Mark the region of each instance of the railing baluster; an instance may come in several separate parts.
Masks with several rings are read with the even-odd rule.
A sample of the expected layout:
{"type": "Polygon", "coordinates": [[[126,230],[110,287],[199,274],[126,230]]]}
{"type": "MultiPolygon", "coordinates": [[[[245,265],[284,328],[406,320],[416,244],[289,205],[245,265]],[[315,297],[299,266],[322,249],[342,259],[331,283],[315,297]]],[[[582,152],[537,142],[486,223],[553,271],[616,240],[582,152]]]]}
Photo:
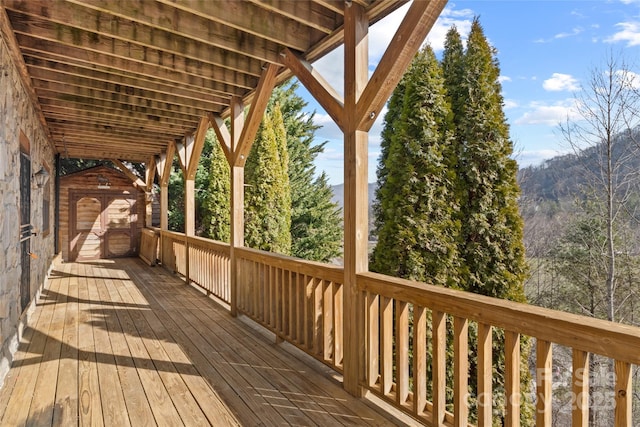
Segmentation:
{"type": "Polygon", "coordinates": [[[553,381],[552,364],[552,343],[542,340],[537,340],[536,347],[536,427],[550,427],[552,424],[552,385],[553,381]]]}
{"type": "Polygon", "coordinates": [[[396,301],[396,401],[399,406],[403,406],[408,398],[409,390],[409,304],[403,301],[396,301]]]}
{"type": "Polygon", "coordinates": [[[414,306],[413,310],[413,405],[413,412],[419,416],[424,412],[426,405],[427,391],[426,387],[427,377],[427,371],[426,360],[427,354],[426,309],[420,306],[414,306]]]}
{"type": "Polygon", "coordinates": [[[327,281],[324,282],[323,297],[323,313],[324,317],[323,326],[323,338],[324,342],[323,347],[324,352],[323,356],[323,360],[329,362],[333,361],[334,347],[334,325],[333,318],[334,314],[333,309],[333,289],[335,285],[333,282],[327,281]]]}
{"type": "Polygon", "coordinates": [[[393,382],[393,300],[386,297],[381,297],[380,318],[381,336],[380,340],[381,352],[381,383],[383,395],[388,395],[391,390],[393,382]]]}
{"type": "Polygon", "coordinates": [[[324,343],[323,336],[323,325],[324,321],[323,308],[323,285],[324,281],[319,279],[313,279],[313,286],[312,290],[314,297],[313,324],[313,353],[316,355],[323,355],[323,347],[324,343]]]}
{"type": "Polygon", "coordinates": [[[572,388],[574,404],[572,414],[572,427],[587,427],[589,423],[589,353],[580,350],[574,349],[573,354],[572,388]]]}
{"type": "Polygon", "coordinates": [[[520,334],[510,331],[505,331],[505,396],[506,404],[505,425],[508,427],[516,427],[520,425],[520,334]]]}
{"type": "Polygon", "coordinates": [[[468,359],[469,355],[468,338],[468,319],[455,316],[454,319],[454,421],[454,425],[462,427],[467,425],[468,419],[468,377],[469,363],[468,359]]]}
{"type": "Polygon", "coordinates": [[[617,427],[631,427],[633,421],[632,414],[632,400],[633,394],[632,385],[631,364],[620,361],[615,361],[615,420],[614,425],[617,427]]]}
{"type": "Polygon", "coordinates": [[[433,333],[432,346],[432,368],[433,418],[433,426],[439,426],[443,425],[445,417],[446,393],[446,314],[439,311],[432,311],[432,329],[433,333]]]}
{"type": "Polygon", "coordinates": [[[478,367],[477,377],[478,389],[478,425],[481,427],[492,427],[492,416],[493,394],[492,386],[493,372],[492,349],[492,326],[482,323],[478,323],[478,367]]]}
{"type": "Polygon", "coordinates": [[[371,387],[376,387],[379,375],[380,348],[379,333],[380,330],[379,325],[379,310],[380,300],[378,294],[366,293],[367,313],[367,326],[366,330],[367,336],[367,349],[368,353],[367,362],[367,384],[371,387]]]}
{"type": "Polygon", "coordinates": [[[344,331],[343,294],[344,292],[342,283],[334,283],[334,303],[333,307],[334,317],[334,365],[341,367],[343,366],[343,343],[344,331]]]}

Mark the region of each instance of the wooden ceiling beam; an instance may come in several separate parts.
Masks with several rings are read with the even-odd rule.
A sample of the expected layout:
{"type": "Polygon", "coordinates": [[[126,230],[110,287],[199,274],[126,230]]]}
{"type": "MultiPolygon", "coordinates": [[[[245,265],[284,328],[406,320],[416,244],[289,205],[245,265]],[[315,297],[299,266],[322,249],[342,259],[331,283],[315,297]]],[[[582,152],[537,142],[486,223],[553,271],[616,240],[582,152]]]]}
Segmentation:
{"type": "Polygon", "coordinates": [[[87,89],[93,89],[113,94],[123,94],[140,98],[150,98],[162,103],[181,105],[187,107],[193,107],[206,110],[212,110],[219,109],[225,105],[226,98],[216,97],[217,102],[210,102],[202,98],[198,99],[188,98],[163,92],[157,92],[153,90],[132,86],[124,85],[115,81],[97,80],[81,74],[69,74],[50,68],[29,66],[29,72],[33,79],[48,82],[87,89]]]}
{"type": "Polygon", "coordinates": [[[79,48],[71,44],[64,44],[47,39],[37,38],[28,33],[16,32],[16,36],[23,48],[47,54],[51,53],[61,56],[69,56],[88,64],[92,64],[132,73],[151,78],[156,78],[195,89],[200,88],[213,92],[222,96],[245,95],[255,79],[247,77],[247,81],[241,81],[235,86],[223,82],[228,81],[236,82],[232,75],[226,80],[222,77],[217,80],[213,78],[203,76],[209,72],[215,73],[215,67],[205,66],[198,74],[197,69],[192,73],[183,72],[171,67],[171,57],[162,60],[157,58],[156,64],[145,61],[142,53],[138,52],[138,56],[142,58],[137,60],[124,57],[119,53],[112,53],[108,45],[103,45],[104,50],[79,48]],[[162,61],[169,61],[164,66],[162,61]]]}
{"type": "Polygon", "coordinates": [[[196,40],[178,36],[165,30],[142,25],[121,17],[106,14],[80,5],[69,3],[63,8],[52,8],[50,0],[30,0],[26,2],[19,0],[5,0],[7,9],[54,23],[58,28],[69,27],[110,38],[133,43],[152,49],[183,57],[233,71],[251,74],[255,77],[259,77],[261,69],[261,62],[235,53],[224,52],[220,49],[196,40]]]}
{"type": "Polygon", "coordinates": [[[217,93],[211,92],[202,87],[194,88],[183,87],[175,82],[163,81],[157,78],[151,78],[137,75],[124,71],[113,69],[98,65],[78,62],[67,56],[60,56],[49,53],[40,52],[24,49],[24,59],[29,69],[36,68],[72,76],[79,75],[90,79],[102,81],[159,93],[178,96],[182,98],[205,101],[214,104],[228,105],[230,97],[225,97],[217,93]]]}
{"type": "MultiPolygon", "coordinates": [[[[80,104],[91,107],[93,106],[115,110],[119,110],[121,113],[125,112],[138,113],[146,115],[148,120],[153,120],[162,121],[162,118],[173,119],[196,122],[201,114],[206,111],[186,108],[188,107],[158,105],[153,101],[149,101],[150,107],[133,103],[116,100],[112,101],[107,98],[101,98],[99,92],[90,90],[79,90],[73,91],[71,87],[65,92],[47,89],[52,84],[40,81],[36,81],[35,83],[40,99],[55,99],[76,104],[80,104]],[[92,96],[92,92],[96,92],[96,96],[92,96]]],[[[61,89],[56,86],[55,89],[61,89]]]]}
{"type": "Polygon", "coordinates": [[[142,130],[158,130],[171,133],[182,134],[195,127],[195,122],[191,120],[187,121],[176,119],[166,119],[161,121],[153,119],[142,113],[131,112],[123,116],[121,111],[95,107],[88,111],[66,101],[40,98],[42,108],[46,115],[53,120],[58,118],[63,120],[69,118],[87,122],[91,122],[99,124],[122,126],[142,130]]]}
{"type": "Polygon", "coordinates": [[[340,15],[315,3],[285,0],[248,0],[257,6],[275,12],[319,31],[325,34],[330,34],[337,25],[339,16],[342,22],[340,15]]]}
{"type": "Polygon", "coordinates": [[[112,116],[96,114],[91,111],[92,117],[87,116],[90,112],[62,110],[58,109],[44,107],[43,110],[47,115],[47,120],[52,124],[58,125],[62,121],[76,121],[88,123],[94,123],[97,125],[114,127],[115,126],[127,127],[142,131],[155,132],[162,132],[168,135],[182,135],[192,132],[197,125],[197,120],[185,123],[170,122],[168,123],[162,120],[155,120],[145,117],[144,114],[138,114],[136,119],[124,117],[112,120],[112,116]]]}
{"type": "Polygon", "coordinates": [[[113,127],[108,127],[92,124],[94,123],[69,122],[51,121],[51,124],[56,126],[59,130],[55,130],[58,134],[62,131],[66,132],[70,134],[73,133],[77,135],[102,135],[103,137],[128,139],[131,138],[139,138],[144,141],[148,141],[152,143],[156,143],[156,141],[166,135],[161,132],[156,132],[152,133],[148,131],[143,131],[132,129],[113,127]]]}
{"type": "MultiPolygon", "coordinates": [[[[171,6],[153,1],[137,0],[67,0],[96,10],[156,28],[166,30],[178,36],[200,41],[206,44],[253,58],[263,62],[279,62],[278,56],[280,48],[277,44],[262,38],[247,34],[211,20],[191,14],[182,12],[171,6]]],[[[210,10],[210,15],[218,11],[210,10]]],[[[216,5],[213,3],[204,2],[210,5],[216,5]]],[[[265,20],[264,25],[270,25],[265,20]]]]}
{"type": "Polygon", "coordinates": [[[265,13],[264,9],[257,7],[249,2],[239,1],[226,3],[225,7],[213,9],[211,3],[205,2],[197,2],[186,0],[157,0],[167,5],[197,16],[240,31],[255,36],[257,40],[264,39],[277,44],[304,51],[309,47],[309,36],[312,29],[273,11],[265,13]],[[262,20],[263,25],[259,25],[262,20]]]}

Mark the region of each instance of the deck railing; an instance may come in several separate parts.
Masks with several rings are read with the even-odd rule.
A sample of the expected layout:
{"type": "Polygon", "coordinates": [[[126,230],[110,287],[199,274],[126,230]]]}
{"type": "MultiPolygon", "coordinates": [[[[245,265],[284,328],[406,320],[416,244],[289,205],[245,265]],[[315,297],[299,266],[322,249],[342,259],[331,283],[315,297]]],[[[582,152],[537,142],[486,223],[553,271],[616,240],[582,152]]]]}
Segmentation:
{"type": "Polygon", "coordinates": [[[191,282],[201,287],[209,293],[228,303],[230,299],[230,249],[228,244],[199,237],[189,236],[185,238],[185,234],[166,231],[161,231],[161,249],[160,258],[162,263],[165,267],[186,277],[191,282]],[[187,254],[186,248],[188,248],[188,259],[187,254]]]}
{"type": "Polygon", "coordinates": [[[343,274],[342,268],[293,258],[247,248],[237,249],[239,275],[238,310],[275,333],[278,339],[287,341],[319,360],[342,372],[343,326],[343,288],[342,284],[343,274]]]}
{"type": "MultiPolygon", "coordinates": [[[[573,426],[587,426],[591,399],[589,381],[590,356],[599,355],[610,358],[615,369],[609,402],[599,402],[615,408],[609,425],[632,426],[632,367],[640,364],[640,328],[629,326],[372,273],[357,274],[357,288],[362,300],[364,366],[359,377],[364,388],[428,425],[467,425],[468,419],[476,419],[479,426],[492,426],[493,406],[504,405],[505,425],[520,426],[520,399],[526,394],[535,400],[536,426],[552,426],[553,370],[552,350],[556,345],[568,347],[572,353],[570,406],[573,426]],[[521,366],[520,343],[526,335],[535,345],[535,370],[521,366]],[[469,403],[469,369],[471,362],[477,366],[477,406],[469,403]],[[504,360],[504,390],[492,390],[496,359],[504,360]],[[532,371],[534,389],[521,389],[520,369],[532,371]],[[493,354],[493,336],[501,337],[504,355],[493,354]],[[447,370],[453,371],[453,381],[447,384],[447,370]],[[469,330],[473,330],[474,343],[470,345],[469,330]],[[501,395],[500,404],[492,398],[501,395]],[[447,387],[454,394],[447,398],[447,387]],[[478,356],[471,361],[470,353],[478,356]]],[[[286,340],[341,373],[343,365],[343,268],[246,248],[237,248],[236,252],[238,269],[237,310],[275,333],[277,340],[286,340]]],[[[189,246],[189,272],[191,280],[219,295],[229,296],[229,245],[164,231],[162,235],[162,261],[166,267],[182,274],[187,274],[185,245],[189,246]]]]}

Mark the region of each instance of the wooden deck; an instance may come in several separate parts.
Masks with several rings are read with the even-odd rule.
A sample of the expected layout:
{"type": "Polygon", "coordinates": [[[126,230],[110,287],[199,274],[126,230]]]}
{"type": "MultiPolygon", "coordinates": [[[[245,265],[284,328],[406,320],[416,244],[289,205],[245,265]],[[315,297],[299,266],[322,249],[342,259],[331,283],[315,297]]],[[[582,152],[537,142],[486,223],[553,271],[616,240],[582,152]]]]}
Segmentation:
{"type": "Polygon", "coordinates": [[[356,399],[345,392],[334,372],[286,344],[275,345],[273,336],[242,318],[232,318],[225,308],[160,267],[150,268],[137,259],[123,259],[115,261],[57,264],[25,331],[14,364],[0,392],[1,426],[38,425],[182,426],[227,425],[391,425],[399,422],[364,399],[356,399]]]}

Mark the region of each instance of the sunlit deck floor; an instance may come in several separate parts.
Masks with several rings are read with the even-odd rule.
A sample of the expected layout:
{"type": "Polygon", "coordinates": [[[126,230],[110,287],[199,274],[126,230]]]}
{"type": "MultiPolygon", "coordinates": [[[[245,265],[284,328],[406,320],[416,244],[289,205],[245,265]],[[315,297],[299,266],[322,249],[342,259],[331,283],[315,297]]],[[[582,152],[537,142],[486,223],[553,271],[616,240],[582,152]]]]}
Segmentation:
{"type": "Polygon", "coordinates": [[[232,318],[224,308],[161,267],[149,268],[136,258],[123,260],[58,264],[30,319],[11,370],[0,392],[0,411],[2,426],[35,425],[41,426],[54,425],[168,426],[241,425],[390,425],[396,422],[365,399],[357,399],[348,395],[326,367],[312,360],[295,357],[296,350],[287,345],[275,345],[273,336],[242,319],[232,318]]]}

